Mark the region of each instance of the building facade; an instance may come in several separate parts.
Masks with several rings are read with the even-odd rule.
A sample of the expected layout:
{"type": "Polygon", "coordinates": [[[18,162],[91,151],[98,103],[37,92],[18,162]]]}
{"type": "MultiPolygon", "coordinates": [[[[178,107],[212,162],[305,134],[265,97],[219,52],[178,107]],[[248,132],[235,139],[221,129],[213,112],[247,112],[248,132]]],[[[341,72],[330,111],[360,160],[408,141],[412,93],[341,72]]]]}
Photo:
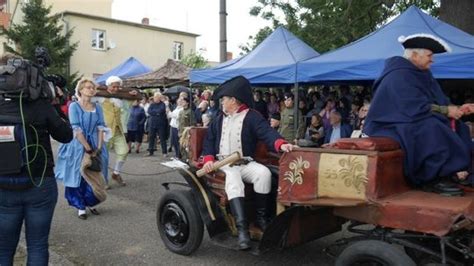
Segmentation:
{"type": "MultiPolygon", "coordinates": [[[[112,0],[44,0],[45,4],[52,7],[52,14],[61,13],[61,20],[65,29],[73,30],[73,34],[70,40],[71,43],[78,43],[78,47],[71,59],[69,65],[69,72],[91,77],[96,77],[110,70],[132,56],[144,64],[154,69],[158,68],[170,58],[180,60],[186,55],[195,51],[197,34],[148,25],[148,19],[143,19],[142,23],[135,23],[111,18],[111,8],[112,0]]],[[[23,15],[20,10],[26,0],[5,1],[5,10],[10,20],[9,24],[22,23],[23,15]]],[[[1,42],[7,42],[4,38],[1,42]]]]}
{"type": "Polygon", "coordinates": [[[195,51],[197,35],[190,33],[161,28],[143,24],[129,22],[108,18],[66,11],[61,13],[64,18],[65,28],[72,29],[74,32],[71,38],[72,43],[78,43],[78,47],[71,59],[70,66],[71,73],[77,72],[86,76],[95,77],[104,73],[118,65],[130,57],[133,56],[146,65],[154,69],[158,68],[162,65],[170,58],[179,60],[187,54],[195,51]]]}

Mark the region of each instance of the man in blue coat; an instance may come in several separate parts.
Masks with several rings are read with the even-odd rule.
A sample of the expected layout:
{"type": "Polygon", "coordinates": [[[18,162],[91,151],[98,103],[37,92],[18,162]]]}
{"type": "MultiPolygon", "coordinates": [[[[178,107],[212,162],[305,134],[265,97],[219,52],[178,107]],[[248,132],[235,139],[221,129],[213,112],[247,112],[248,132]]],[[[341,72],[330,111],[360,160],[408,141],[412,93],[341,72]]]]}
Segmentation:
{"type": "Polygon", "coordinates": [[[324,141],[325,145],[327,143],[332,143],[337,141],[338,139],[343,138],[350,138],[350,137],[352,133],[352,127],[349,125],[342,122],[342,116],[339,110],[332,110],[330,114],[329,119],[331,126],[325,133],[324,141]]]}
{"type": "Polygon", "coordinates": [[[444,41],[434,36],[426,34],[415,34],[407,37],[401,36],[399,40],[405,48],[403,57],[397,56],[387,59],[382,74],[374,83],[374,98],[365,122],[364,133],[370,136],[380,136],[389,137],[399,142],[405,154],[404,171],[410,182],[417,186],[428,185],[432,190],[443,193],[458,193],[462,192],[454,185],[446,182],[439,177],[452,177],[458,181],[466,179],[468,170],[471,160],[471,141],[467,126],[458,120],[463,114],[464,109],[450,104],[449,100],[444,94],[429,69],[433,61],[433,54],[449,52],[450,48],[444,41]]]}
{"type": "Polygon", "coordinates": [[[167,157],[167,149],[168,127],[168,121],[166,113],[166,105],[162,100],[162,96],[160,92],[156,92],[153,97],[154,101],[149,107],[147,111],[149,118],[148,122],[149,132],[149,143],[147,156],[152,156],[156,150],[156,137],[158,133],[160,140],[161,148],[163,157],[167,157]]]}
{"type": "MultiPolygon", "coordinates": [[[[214,100],[221,99],[224,114],[220,114],[210,123],[204,143],[202,153],[204,160],[204,168],[209,174],[212,170],[215,157],[225,157],[237,151],[242,156],[254,157],[258,140],[264,142],[270,151],[283,151],[287,152],[293,150],[293,145],[289,144],[274,130],[260,113],[251,108],[254,104],[250,84],[248,80],[240,75],[221,84],[214,94],[214,100]]],[[[244,208],[244,182],[253,184],[256,200],[256,224],[264,231],[268,221],[267,205],[269,201],[269,195],[271,188],[271,172],[267,167],[254,161],[243,165],[227,166],[220,168],[226,175],[225,188],[230,204],[232,214],[235,218],[238,231],[239,248],[243,250],[249,248],[250,239],[248,229],[248,223],[244,208]]]]}

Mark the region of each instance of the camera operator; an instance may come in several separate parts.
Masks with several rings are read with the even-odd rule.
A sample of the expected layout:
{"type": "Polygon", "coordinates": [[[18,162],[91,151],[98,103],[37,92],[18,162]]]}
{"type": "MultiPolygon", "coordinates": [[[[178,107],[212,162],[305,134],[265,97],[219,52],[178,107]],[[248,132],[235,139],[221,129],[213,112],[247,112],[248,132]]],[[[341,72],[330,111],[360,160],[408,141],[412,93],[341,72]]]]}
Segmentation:
{"type": "MultiPolygon", "coordinates": [[[[0,95],[0,131],[0,143],[1,147],[0,162],[0,265],[12,265],[23,222],[25,222],[25,234],[28,255],[27,260],[27,265],[47,265],[49,260],[48,243],[49,232],[54,210],[57,200],[58,192],[53,170],[54,164],[51,146],[50,137],[62,143],[70,142],[74,136],[70,124],[60,117],[51,103],[51,99],[40,97],[36,99],[22,99],[22,93],[18,98],[4,93],[0,95]],[[8,129],[24,128],[20,138],[12,132],[8,137],[8,129]],[[16,169],[12,170],[12,164],[17,164],[16,169]],[[23,164],[17,163],[23,159],[23,164]],[[17,158],[11,154],[18,154],[17,158]],[[9,137],[10,142],[5,142],[9,137]]],[[[0,65],[5,65],[11,55],[4,55],[0,60],[0,65]]],[[[45,90],[42,85],[37,88],[45,90]]],[[[0,82],[4,82],[3,78],[0,82]]]]}

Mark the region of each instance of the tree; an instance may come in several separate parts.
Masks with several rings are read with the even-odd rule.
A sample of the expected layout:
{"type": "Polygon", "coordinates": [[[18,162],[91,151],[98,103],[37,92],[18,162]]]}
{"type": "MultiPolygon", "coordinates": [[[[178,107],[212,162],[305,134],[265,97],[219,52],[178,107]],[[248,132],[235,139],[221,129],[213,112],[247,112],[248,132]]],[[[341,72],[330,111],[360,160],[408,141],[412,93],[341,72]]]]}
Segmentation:
{"type": "Polygon", "coordinates": [[[254,16],[259,16],[272,23],[272,28],[264,28],[259,31],[255,37],[250,36],[250,41],[247,47],[241,47],[243,51],[251,50],[257,45],[277,27],[282,25],[315,49],[317,51],[321,53],[337,48],[354,41],[368,34],[384,23],[390,18],[402,12],[413,4],[433,14],[437,14],[439,7],[439,2],[435,0],[332,0],[296,0],[292,1],[284,0],[258,0],[258,4],[250,10],[250,14],[254,16]]]}
{"type": "Polygon", "coordinates": [[[470,0],[453,0],[445,1],[447,0],[442,0],[441,3],[439,15],[440,15],[440,19],[457,27],[467,32],[467,33],[474,34],[474,16],[472,15],[474,12],[474,1],[470,0]]]}
{"type": "Polygon", "coordinates": [[[35,54],[35,48],[39,46],[47,48],[51,58],[51,64],[47,71],[48,74],[57,74],[65,77],[70,85],[77,77],[77,72],[69,76],[68,69],[68,63],[73,53],[77,47],[77,43],[71,44],[69,40],[73,33],[72,29],[64,33],[62,23],[60,23],[60,14],[50,16],[51,7],[45,7],[42,0],[30,0],[21,8],[24,15],[23,24],[14,24],[8,29],[2,29],[0,34],[5,36],[14,43],[14,46],[4,45],[6,51],[19,55],[28,60],[36,61],[35,54]]]}
{"type": "Polygon", "coordinates": [[[208,62],[201,54],[193,52],[183,57],[185,58],[183,58],[181,61],[183,64],[194,69],[206,68],[210,65],[208,65],[208,62]]]}

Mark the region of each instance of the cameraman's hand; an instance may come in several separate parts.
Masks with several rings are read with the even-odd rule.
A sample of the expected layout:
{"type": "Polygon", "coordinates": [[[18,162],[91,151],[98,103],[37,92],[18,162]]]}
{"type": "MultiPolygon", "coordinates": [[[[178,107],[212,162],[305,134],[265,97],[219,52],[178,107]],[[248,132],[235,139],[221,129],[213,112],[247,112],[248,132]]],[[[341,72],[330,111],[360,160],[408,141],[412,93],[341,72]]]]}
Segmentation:
{"type": "Polygon", "coordinates": [[[57,86],[55,87],[56,89],[56,95],[59,97],[63,97],[64,95],[64,94],[61,88],[57,86]]]}

